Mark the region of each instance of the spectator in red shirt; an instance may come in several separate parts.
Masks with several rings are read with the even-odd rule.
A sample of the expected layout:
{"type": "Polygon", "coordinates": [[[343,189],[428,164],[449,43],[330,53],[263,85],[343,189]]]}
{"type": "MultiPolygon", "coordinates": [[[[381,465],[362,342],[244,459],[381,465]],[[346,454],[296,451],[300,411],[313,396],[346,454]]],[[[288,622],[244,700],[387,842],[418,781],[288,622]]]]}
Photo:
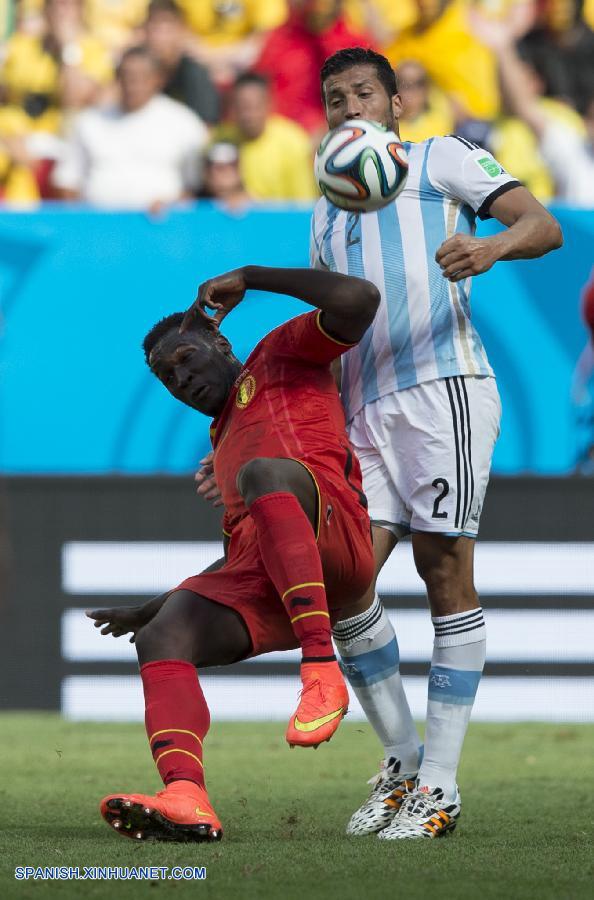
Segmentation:
{"type": "Polygon", "coordinates": [[[346,23],[341,0],[290,0],[290,14],[287,22],[270,33],[264,45],[255,70],[269,77],[272,89],[275,112],[297,121],[310,132],[327,129],[321,100],[318,74],[325,59],[340,49],[351,46],[370,46],[372,40],[366,35],[353,32],[346,23]]]}

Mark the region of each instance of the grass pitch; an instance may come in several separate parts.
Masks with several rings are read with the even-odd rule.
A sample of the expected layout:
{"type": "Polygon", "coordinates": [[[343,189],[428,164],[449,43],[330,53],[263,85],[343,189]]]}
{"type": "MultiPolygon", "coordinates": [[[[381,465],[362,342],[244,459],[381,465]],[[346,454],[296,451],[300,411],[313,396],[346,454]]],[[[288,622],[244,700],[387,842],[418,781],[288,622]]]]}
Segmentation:
{"type": "Polygon", "coordinates": [[[593,829],[594,815],[594,726],[518,725],[471,725],[459,778],[463,800],[463,815],[454,835],[436,841],[383,843],[373,838],[345,838],[343,829],[351,812],[367,794],[366,782],[382,753],[368,726],[344,723],[333,741],[315,752],[285,747],[283,723],[214,725],[205,748],[210,796],[226,828],[223,843],[212,845],[135,844],[112,833],[99,816],[97,805],[102,795],[118,789],[151,792],[160,788],[141,725],[67,724],[54,715],[5,714],[0,717],[0,897],[118,898],[149,897],[294,900],[399,898],[417,900],[438,897],[450,900],[537,900],[590,900],[594,895],[593,829]],[[21,866],[207,866],[206,881],[15,882],[14,867],[21,866]]]}

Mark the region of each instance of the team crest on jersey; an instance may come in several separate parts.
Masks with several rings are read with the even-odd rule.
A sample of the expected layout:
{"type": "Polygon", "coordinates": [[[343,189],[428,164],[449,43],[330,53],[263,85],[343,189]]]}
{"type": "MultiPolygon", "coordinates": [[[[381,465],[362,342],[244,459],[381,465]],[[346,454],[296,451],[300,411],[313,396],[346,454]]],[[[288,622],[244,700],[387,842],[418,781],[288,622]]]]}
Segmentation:
{"type": "Polygon", "coordinates": [[[256,390],[256,379],[251,375],[247,375],[239,384],[236,397],[236,406],[241,409],[246,408],[253,398],[256,390]]]}

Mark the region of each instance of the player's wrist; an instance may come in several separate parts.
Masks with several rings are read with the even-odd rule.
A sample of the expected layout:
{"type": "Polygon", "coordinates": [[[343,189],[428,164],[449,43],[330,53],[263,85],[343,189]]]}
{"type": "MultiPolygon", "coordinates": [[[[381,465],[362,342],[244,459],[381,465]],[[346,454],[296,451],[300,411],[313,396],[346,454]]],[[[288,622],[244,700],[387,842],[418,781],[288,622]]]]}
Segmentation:
{"type": "Polygon", "coordinates": [[[245,265],[239,270],[243,278],[247,290],[248,289],[258,289],[258,280],[257,275],[261,267],[252,265],[245,265]]]}
{"type": "Polygon", "coordinates": [[[509,238],[507,231],[485,239],[489,248],[492,258],[493,263],[503,258],[512,248],[513,243],[509,238]]]}

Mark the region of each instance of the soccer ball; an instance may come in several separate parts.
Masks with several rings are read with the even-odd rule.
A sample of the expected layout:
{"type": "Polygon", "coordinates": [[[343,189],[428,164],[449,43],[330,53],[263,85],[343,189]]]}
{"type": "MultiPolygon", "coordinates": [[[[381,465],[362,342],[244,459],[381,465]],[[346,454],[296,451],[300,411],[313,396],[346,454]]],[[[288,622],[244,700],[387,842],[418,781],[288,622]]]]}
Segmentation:
{"type": "Polygon", "coordinates": [[[408,170],[407,154],[395,133],[379,123],[360,120],[348,120],[324,137],[315,155],[315,176],[322,194],[333,204],[343,209],[364,212],[376,211],[394,200],[402,190],[406,181],[408,170]]]}

